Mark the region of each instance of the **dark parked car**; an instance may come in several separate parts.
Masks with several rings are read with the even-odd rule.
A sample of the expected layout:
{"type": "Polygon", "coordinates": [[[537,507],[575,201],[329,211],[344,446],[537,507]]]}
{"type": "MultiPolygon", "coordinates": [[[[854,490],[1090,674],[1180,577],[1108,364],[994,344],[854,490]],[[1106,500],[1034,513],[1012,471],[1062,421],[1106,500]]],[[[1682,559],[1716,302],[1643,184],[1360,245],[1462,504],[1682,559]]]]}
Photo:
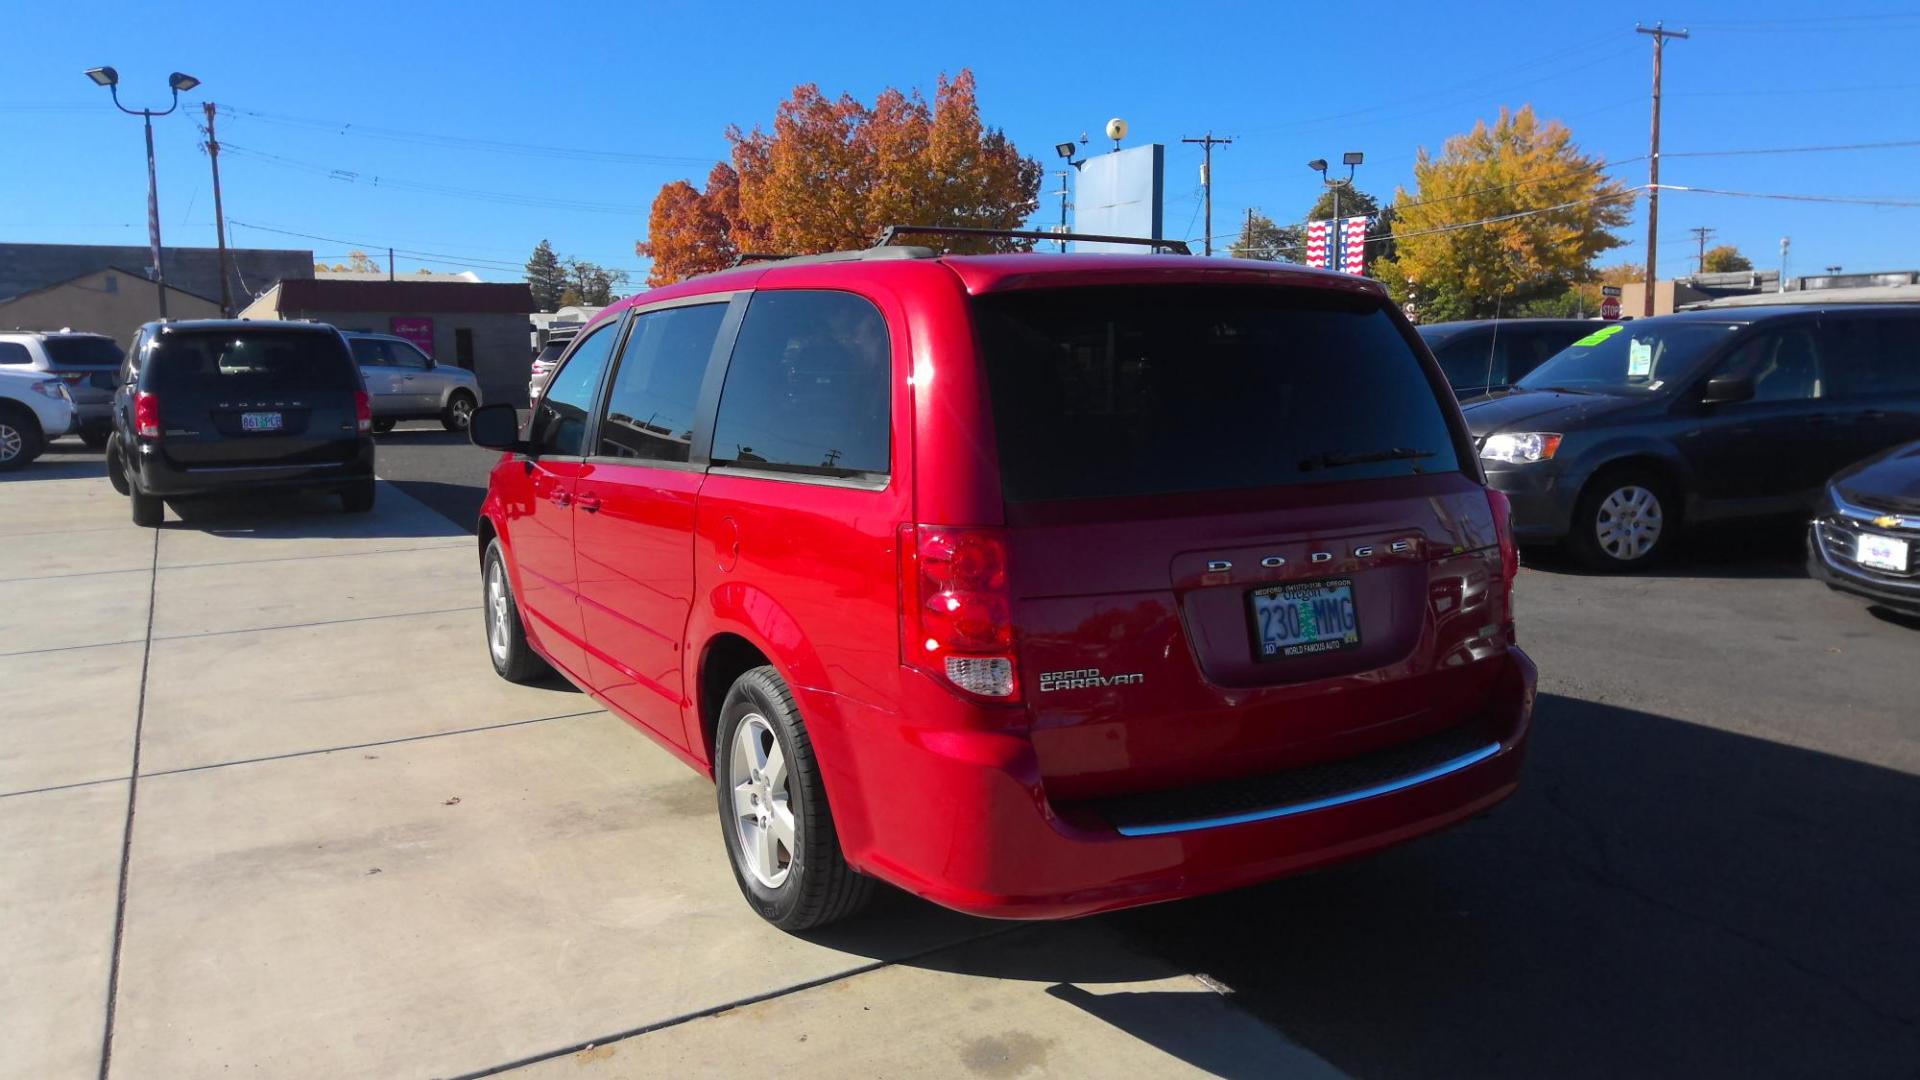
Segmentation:
{"type": "Polygon", "coordinates": [[[1597,568],[1622,569],[1646,565],[1667,548],[1681,523],[1806,514],[1814,509],[1828,478],[1844,466],[1920,435],[1920,305],[1806,306],[1699,311],[1599,326],[1511,388],[1462,407],[1490,481],[1512,499],[1515,531],[1523,542],[1567,542],[1584,561],[1597,568]]]}
{"type": "Polygon", "coordinates": [[[1920,441],[1894,448],[1842,471],[1828,484],[1809,531],[1809,573],[1836,590],[1864,597],[1878,606],[1920,616],[1920,441]]]}
{"type": "Polygon", "coordinates": [[[107,446],[109,476],[117,490],[130,496],[133,521],[149,527],[161,523],[164,498],[268,487],[325,489],[339,493],[348,512],[371,510],[375,492],[370,399],[344,339],[332,326],[318,323],[210,320],[146,324],[139,330],[125,360],[114,402],[113,431],[107,446]]]}
{"type": "Polygon", "coordinates": [[[1509,386],[1574,341],[1606,324],[1591,320],[1565,319],[1491,319],[1425,324],[1416,328],[1434,354],[1455,394],[1463,400],[1509,386]]]}

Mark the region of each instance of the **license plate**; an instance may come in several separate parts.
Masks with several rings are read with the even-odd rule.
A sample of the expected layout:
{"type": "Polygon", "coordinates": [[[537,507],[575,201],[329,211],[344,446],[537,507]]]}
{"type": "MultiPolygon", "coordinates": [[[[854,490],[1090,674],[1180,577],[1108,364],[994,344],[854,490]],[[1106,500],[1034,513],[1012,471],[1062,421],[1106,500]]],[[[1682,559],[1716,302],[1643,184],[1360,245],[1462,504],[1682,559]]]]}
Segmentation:
{"type": "Polygon", "coordinates": [[[1855,562],[1863,567],[1903,573],[1908,569],[1909,545],[1908,540],[1869,533],[1860,533],[1856,542],[1855,562]]]}
{"type": "Polygon", "coordinates": [[[279,412],[247,412],[240,415],[242,431],[253,432],[268,432],[281,430],[283,426],[283,414],[279,412]]]}
{"type": "Polygon", "coordinates": [[[1360,643],[1357,612],[1350,578],[1273,585],[1254,590],[1249,594],[1256,660],[1273,660],[1352,648],[1360,643]]]}

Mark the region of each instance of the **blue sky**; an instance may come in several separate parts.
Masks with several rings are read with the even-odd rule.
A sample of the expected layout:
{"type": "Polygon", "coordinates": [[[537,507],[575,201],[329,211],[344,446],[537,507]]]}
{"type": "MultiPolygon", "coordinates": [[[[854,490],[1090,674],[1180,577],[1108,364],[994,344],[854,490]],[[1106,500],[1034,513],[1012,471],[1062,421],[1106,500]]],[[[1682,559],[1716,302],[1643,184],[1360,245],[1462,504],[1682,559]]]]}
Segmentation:
{"type": "MultiPolygon", "coordinates": [[[[1668,45],[1663,143],[1666,153],[1920,140],[1920,7],[1756,1],[1636,10],[1615,5],[1518,3],[1222,4],[624,4],[598,9],[498,3],[57,3],[0,0],[10,75],[0,93],[0,144],[11,148],[0,174],[0,238],[14,241],[144,243],[144,181],[139,127],[80,74],[87,66],[115,65],[128,104],[164,104],[170,69],[203,79],[176,115],[157,122],[163,225],[168,244],[212,245],[213,209],[197,103],[220,103],[224,199],[235,245],[302,247],[339,262],[350,246],[395,247],[437,256],[399,259],[402,272],[423,264],[510,281],[536,241],[643,275],[633,248],[661,183],[701,176],[726,150],[724,127],[769,122],[775,105],[800,81],[869,100],[885,85],[931,87],[938,72],[974,68],[985,118],[1052,167],[1052,145],[1122,115],[1133,126],[1129,143],[1169,143],[1167,232],[1198,238],[1198,149],[1177,141],[1210,129],[1237,142],[1215,152],[1215,233],[1227,233],[1252,205],[1281,220],[1299,219],[1318,191],[1305,160],[1364,150],[1358,185],[1383,197],[1410,178],[1415,154],[1507,106],[1527,103],[1568,123],[1583,149],[1613,160],[1647,153],[1649,39],[1632,33],[1635,20],[1690,27],[1694,38],[1668,45]],[[334,238],[309,241],[256,227],[334,238]]],[[[1792,236],[1792,270],[1920,268],[1920,209],[1669,193],[1661,201],[1660,276],[1689,269],[1693,226],[1709,226],[1764,267],[1777,265],[1779,237],[1792,236]]],[[[1920,146],[1866,151],[1665,159],[1663,182],[1741,191],[1920,200],[1920,146]]],[[[1644,219],[1635,218],[1626,246],[1601,260],[1643,259],[1644,219]]],[[[1643,160],[1617,170],[1631,184],[1646,181],[1643,160]]]]}

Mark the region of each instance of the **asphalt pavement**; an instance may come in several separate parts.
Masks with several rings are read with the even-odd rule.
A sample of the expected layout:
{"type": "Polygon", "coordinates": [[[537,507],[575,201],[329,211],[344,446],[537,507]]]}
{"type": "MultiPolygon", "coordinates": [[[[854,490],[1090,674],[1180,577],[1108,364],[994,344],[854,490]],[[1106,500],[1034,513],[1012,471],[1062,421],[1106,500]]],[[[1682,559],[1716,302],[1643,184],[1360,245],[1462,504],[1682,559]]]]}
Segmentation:
{"type": "MultiPolygon", "coordinates": [[[[1521,641],[1541,667],[1535,740],[1520,794],[1480,819],[1372,858],[1249,890],[1101,918],[1134,947],[1229,986],[1238,1004],[1337,1068],[1360,1076],[1913,1076],[1920,1059],[1920,641],[1920,622],[1880,613],[1805,578],[1797,526],[1790,523],[1694,536],[1668,565],[1646,575],[1592,576],[1530,551],[1518,587],[1521,641]]],[[[384,437],[379,452],[382,477],[470,529],[492,457],[443,432],[422,429],[384,437]]]]}

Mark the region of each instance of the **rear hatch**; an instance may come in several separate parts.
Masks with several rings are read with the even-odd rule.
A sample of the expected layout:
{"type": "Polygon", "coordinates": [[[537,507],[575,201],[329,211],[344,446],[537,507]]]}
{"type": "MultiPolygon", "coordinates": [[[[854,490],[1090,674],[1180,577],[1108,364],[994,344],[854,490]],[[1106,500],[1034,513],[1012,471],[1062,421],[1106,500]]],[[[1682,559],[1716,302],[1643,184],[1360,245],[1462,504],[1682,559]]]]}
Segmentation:
{"type": "Polygon", "coordinates": [[[49,362],[49,373],[63,379],[77,405],[106,405],[111,402],[124,354],[117,342],[104,335],[51,335],[41,340],[49,362]]]}
{"type": "Polygon", "coordinates": [[[225,329],[172,331],[161,334],[143,367],[141,390],[158,398],[162,431],[161,449],[171,463],[182,468],[262,467],[336,464],[353,460],[358,452],[357,396],[363,385],[343,340],[331,330],[225,329]]]}
{"type": "Polygon", "coordinates": [[[1253,775],[1380,750],[1473,724],[1498,671],[1480,661],[1505,649],[1506,598],[1493,516],[1485,492],[1463,466],[1466,449],[1452,403],[1376,296],[1316,288],[1165,285],[1019,291],[975,298],[976,319],[994,414],[1008,526],[1009,577],[1025,706],[1051,796],[1067,800],[1134,793],[1253,775]]]}

